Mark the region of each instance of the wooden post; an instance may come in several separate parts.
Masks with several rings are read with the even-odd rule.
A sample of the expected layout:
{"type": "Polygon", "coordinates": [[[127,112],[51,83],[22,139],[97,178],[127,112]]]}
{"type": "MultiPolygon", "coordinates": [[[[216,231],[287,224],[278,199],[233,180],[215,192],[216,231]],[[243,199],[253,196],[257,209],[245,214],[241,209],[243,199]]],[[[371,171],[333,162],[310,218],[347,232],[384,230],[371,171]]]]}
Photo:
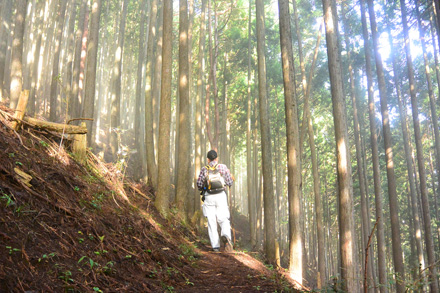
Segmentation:
{"type": "MultiPolygon", "coordinates": [[[[72,150],[74,155],[80,163],[84,163],[86,161],[87,155],[87,151],[86,153],[87,147],[87,134],[74,134],[73,137],[73,141],[72,150]]],[[[82,122],[80,126],[86,128],[86,123],[82,122]]]]}
{"type": "MultiPolygon", "coordinates": [[[[15,111],[14,118],[16,118],[22,120],[25,114],[26,109],[28,101],[29,95],[29,90],[23,90],[20,94],[18,103],[15,111]]],[[[20,124],[18,120],[14,120],[11,125],[11,126],[14,130],[18,130],[18,128],[20,124]]]]}

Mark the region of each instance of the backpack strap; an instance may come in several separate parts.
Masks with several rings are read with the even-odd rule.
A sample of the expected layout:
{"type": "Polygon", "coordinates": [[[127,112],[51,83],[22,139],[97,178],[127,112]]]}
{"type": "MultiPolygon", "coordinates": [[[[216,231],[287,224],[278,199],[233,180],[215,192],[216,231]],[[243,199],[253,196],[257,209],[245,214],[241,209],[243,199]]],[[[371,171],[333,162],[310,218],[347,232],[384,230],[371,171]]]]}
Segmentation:
{"type": "Polygon", "coordinates": [[[217,163],[216,165],[212,167],[208,165],[204,166],[208,169],[206,170],[212,170],[212,171],[216,169],[218,165],[217,163]]]}

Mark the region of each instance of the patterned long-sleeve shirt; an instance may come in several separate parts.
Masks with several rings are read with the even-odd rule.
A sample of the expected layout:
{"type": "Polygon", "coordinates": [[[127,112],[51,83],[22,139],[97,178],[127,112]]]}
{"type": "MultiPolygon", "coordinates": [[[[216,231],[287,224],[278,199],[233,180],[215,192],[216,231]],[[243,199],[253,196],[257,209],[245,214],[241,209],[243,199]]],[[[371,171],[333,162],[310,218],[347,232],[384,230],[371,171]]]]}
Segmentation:
{"type": "MultiPolygon", "coordinates": [[[[217,168],[219,172],[222,176],[225,181],[225,185],[229,186],[230,187],[233,183],[233,179],[229,170],[226,165],[222,164],[218,164],[217,168]]],[[[197,186],[199,190],[203,190],[205,180],[208,174],[208,171],[205,165],[201,170],[197,181],[197,186]]],[[[211,161],[208,165],[212,167],[216,165],[217,163],[216,161],[211,161]]]]}

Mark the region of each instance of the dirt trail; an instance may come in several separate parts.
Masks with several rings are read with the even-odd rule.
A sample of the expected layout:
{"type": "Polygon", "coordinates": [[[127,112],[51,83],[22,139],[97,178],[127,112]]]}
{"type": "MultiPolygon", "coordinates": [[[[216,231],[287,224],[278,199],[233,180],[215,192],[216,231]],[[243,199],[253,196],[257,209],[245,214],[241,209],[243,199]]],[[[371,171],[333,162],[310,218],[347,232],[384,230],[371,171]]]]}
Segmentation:
{"type": "MultiPolygon", "coordinates": [[[[276,282],[277,278],[276,273],[267,269],[264,265],[244,253],[240,252],[230,253],[203,251],[203,255],[199,263],[200,274],[198,279],[194,281],[194,286],[191,290],[201,292],[205,291],[220,292],[255,292],[259,291],[264,292],[269,292],[280,291],[288,288],[284,287],[280,282],[276,282]]],[[[287,282],[283,285],[287,286],[287,282]]]]}

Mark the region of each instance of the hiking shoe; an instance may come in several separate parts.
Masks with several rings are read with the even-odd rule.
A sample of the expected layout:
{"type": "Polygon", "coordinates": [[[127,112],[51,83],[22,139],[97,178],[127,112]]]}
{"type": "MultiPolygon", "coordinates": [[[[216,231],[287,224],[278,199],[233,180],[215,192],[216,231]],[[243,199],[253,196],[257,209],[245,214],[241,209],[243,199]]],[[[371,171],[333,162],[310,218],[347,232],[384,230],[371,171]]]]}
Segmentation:
{"type": "Polygon", "coordinates": [[[220,249],[218,248],[213,248],[213,252],[220,252],[220,249]]]}
{"type": "Polygon", "coordinates": [[[233,250],[233,245],[231,240],[225,236],[221,236],[222,242],[224,243],[225,247],[225,251],[228,252],[232,252],[233,250]]]}

